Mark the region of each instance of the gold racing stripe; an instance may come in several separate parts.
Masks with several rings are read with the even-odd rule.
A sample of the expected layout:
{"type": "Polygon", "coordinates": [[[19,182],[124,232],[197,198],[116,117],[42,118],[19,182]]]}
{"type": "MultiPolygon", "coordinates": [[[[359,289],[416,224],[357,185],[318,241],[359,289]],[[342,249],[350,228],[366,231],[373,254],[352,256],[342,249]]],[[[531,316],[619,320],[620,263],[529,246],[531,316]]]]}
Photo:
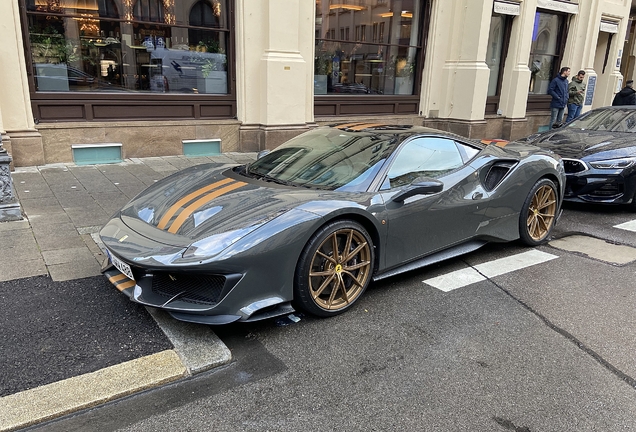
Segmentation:
{"type": "Polygon", "coordinates": [[[109,280],[118,290],[122,291],[125,289],[135,286],[137,283],[133,280],[131,280],[125,275],[121,273],[120,274],[110,277],[109,276],[109,280]]]}
{"type": "Polygon", "coordinates": [[[226,184],[235,181],[229,178],[227,178],[199,189],[189,194],[182,198],[169,208],[159,222],[156,228],[164,229],[174,214],[180,209],[187,203],[205,193],[209,191],[217,188],[226,184]]]}
{"type": "Polygon", "coordinates": [[[226,186],[202,197],[184,209],[177,217],[168,230],[171,233],[176,233],[190,215],[198,209],[212,200],[238,188],[242,187],[248,183],[237,182],[236,183],[226,186]]]}
{"type": "Polygon", "coordinates": [[[359,125],[364,123],[359,122],[355,122],[355,123],[344,124],[335,126],[335,128],[340,129],[346,129],[351,127],[354,126],[359,125]]]}
{"type": "Polygon", "coordinates": [[[349,128],[349,129],[354,131],[358,131],[369,128],[381,126],[386,126],[386,124],[374,124],[371,123],[367,124],[362,124],[352,127],[349,128]]]}
{"type": "Polygon", "coordinates": [[[498,139],[482,139],[481,142],[482,144],[491,145],[495,145],[501,147],[505,147],[510,141],[498,139]]]}

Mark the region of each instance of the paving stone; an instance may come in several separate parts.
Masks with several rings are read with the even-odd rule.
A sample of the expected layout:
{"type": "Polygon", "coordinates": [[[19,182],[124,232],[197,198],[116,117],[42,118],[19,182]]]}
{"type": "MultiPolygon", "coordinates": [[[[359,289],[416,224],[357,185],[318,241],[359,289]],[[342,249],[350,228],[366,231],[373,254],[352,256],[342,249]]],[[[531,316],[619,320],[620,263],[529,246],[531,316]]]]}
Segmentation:
{"type": "Polygon", "coordinates": [[[92,256],[79,260],[75,262],[58,264],[48,266],[49,273],[53,281],[61,281],[78,279],[87,277],[96,276],[101,274],[101,264],[92,256]]]}
{"type": "Polygon", "coordinates": [[[59,249],[68,249],[76,247],[80,247],[85,245],[81,237],[77,232],[74,227],[72,233],[65,229],[59,231],[58,228],[64,227],[67,224],[59,224],[54,226],[56,229],[52,230],[47,230],[39,232],[35,232],[37,243],[41,251],[45,251],[59,249]]]}
{"type": "Polygon", "coordinates": [[[49,266],[70,263],[77,263],[87,259],[88,258],[94,258],[93,254],[87,246],[79,247],[67,249],[59,249],[47,251],[43,251],[42,255],[46,264],[49,266]]]}
{"type": "Polygon", "coordinates": [[[20,221],[0,222],[0,234],[4,232],[12,232],[20,230],[29,230],[30,226],[29,221],[25,219],[20,221]]]}
{"type": "Polygon", "coordinates": [[[53,196],[51,197],[42,198],[34,199],[28,199],[20,198],[20,203],[22,207],[26,213],[32,212],[36,213],[42,211],[48,212],[55,208],[59,208],[62,212],[62,208],[58,200],[53,196]]]}
{"type": "Polygon", "coordinates": [[[21,231],[23,230],[12,233],[8,232],[0,233],[0,261],[6,263],[19,264],[24,260],[34,259],[36,257],[40,258],[40,250],[31,230],[21,231]]]}
{"type": "Polygon", "coordinates": [[[74,208],[66,208],[65,210],[75,227],[83,227],[101,225],[105,224],[111,217],[112,213],[108,213],[103,209],[93,202],[93,205],[87,208],[76,207],[74,208]]]}
{"type": "Polygon", "coordinates": [[[61,208],[59,212],[43,212],[39,214],[32,214],[28,215],[28,219],[32,225],[53,225],[65,223],[70,223],[71,221],[67,214],[61,208]]]}
{"type": "Polygon", "coordinates": [[[0,259],[0,281],[7,281],[48,274],[43,258],[39,257],[38,258],[29,260],[23,260],[19,262],[19,266],[12,262],[7,262],[0,259]]]}

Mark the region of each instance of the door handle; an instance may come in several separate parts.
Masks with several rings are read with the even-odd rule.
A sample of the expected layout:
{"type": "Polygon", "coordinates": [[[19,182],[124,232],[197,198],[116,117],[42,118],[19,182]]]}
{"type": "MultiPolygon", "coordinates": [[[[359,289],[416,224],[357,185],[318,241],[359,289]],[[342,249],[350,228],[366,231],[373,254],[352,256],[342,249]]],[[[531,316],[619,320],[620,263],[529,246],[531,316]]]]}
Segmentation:
{"type": "Polygon", "coordinates": [[[479,192],[475,192],[474,194],[473,192],[472,199],[474,200],[478,200],[483,198],[483,193],[479,192]]]}

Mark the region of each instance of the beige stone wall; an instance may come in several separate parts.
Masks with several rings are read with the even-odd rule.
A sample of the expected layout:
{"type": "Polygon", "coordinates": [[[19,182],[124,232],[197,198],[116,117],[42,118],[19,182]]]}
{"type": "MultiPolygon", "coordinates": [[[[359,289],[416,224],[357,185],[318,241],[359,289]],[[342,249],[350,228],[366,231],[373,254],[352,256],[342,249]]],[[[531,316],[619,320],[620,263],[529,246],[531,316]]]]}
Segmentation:
{"type": "MultiPolygon", "coordinates": [[[[313,71],[315,2],[306,0],[235,0],[235,19],[237,120],[217,121],[158,121],[97,123],[85,122],[35,125],[32,116],[17,0],[0,1],[0,34],[4,35],[0,49],[0,132],[17,165],[29,165],[72,161],[71,148],[73,144],[122,142],[125,157],[139,157],[182,153],[182,139],[222,138],[222,151],[251,151],[275,147],[288,138],[319,124],[349,120],[409,124],[429,125],[478,138],[517,138],[534,132],[548,121],[549,112],[526,112],[530,74],[528,64],[535,11],[542,0],[519,0],[520,15],[514,18],[508,52],[503,73],[499,116],[484,116],[489,72],[485,59],[493,0],[432,0],[432,12],[422,80],[420,104],[422,116],[366,116],[354,119],[347,117],[315,119],[313,109],[313,71]]],[[[618,52],[622,49],[632,0],[579,0],[577,14],[571,16],[563,65],[586,70],[586,79],[597,76],[596,90],[592,107],[609,105],[622,78],[617,65],[618,52]],[[609,35],[598,30],[601,19],[617,23],[618,33],[613,36],[604,73],[602,69],[609,35]]]]}

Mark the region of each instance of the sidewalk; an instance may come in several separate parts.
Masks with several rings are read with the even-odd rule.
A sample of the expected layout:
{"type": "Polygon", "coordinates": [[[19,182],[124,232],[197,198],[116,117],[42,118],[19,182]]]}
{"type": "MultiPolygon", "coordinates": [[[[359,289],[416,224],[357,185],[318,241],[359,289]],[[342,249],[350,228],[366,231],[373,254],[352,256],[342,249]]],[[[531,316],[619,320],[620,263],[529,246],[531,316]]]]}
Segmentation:
{"type": "MultiPolygon", "coordinates": [[[[177,156],[130,159],[118,164],[78,166],[74,164],[58,164],[16,169],[12,174],[15,191],[26,219],[20,221],[0,223],[0,285],[7,287],[15,280],[40,276],[53,283],[88,278],[99,281],[101,264],[105,257],[99,245],[98,231],[115,212],[146,187],[166,176],[189,166],[205,163],[240,164],[255,160],[256,153],[227,153],[219,156],[190,158],[177,156]]],[[[148,310],[173,347],[100,370],[5,396],[0,398],[0,431],[13,430],[60,416],[186,376],[228,363],[231,359],[230,352],[209,327],[177,322],[160,311],[148,310]]],[[[28,321],[33,317],[26,315],[23,320],[28,321]]],[[[4,328],[4,332],[11,332],[12,328],[4,328]]],[[[82,303],[78,302],[76,307],[81,308],[82,303]]]]}

